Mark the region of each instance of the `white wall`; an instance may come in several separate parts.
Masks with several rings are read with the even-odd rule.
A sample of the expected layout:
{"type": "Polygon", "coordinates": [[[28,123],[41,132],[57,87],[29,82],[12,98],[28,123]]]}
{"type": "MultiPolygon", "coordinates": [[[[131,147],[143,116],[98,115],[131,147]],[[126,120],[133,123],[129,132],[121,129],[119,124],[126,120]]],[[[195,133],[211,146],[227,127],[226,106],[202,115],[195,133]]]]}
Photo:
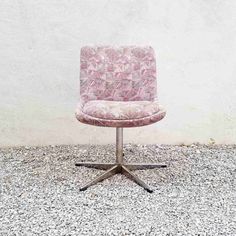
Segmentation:
{"type": "Polygon", "coordinates": [[[139,44],[149,44],[153,46],[157,54],[159,93],[160,100],[169,113],[164,120],[157,124],[145,127],[125,130],[125,142],[160,143],[186,143],[197,142],[208,143],[211,137],[218,143],[236,143],[236,1],[232,0],[127,0],[6,0],[0,0],[0,146],[90,143],[110,143],[115,141],[115,130],[110,128],[99,128],[81,124],[74,119],[74,112],[78,97],[79,65],[79,50],[82,45],[91,44],[116,44],[120,45],[139,44]]]}

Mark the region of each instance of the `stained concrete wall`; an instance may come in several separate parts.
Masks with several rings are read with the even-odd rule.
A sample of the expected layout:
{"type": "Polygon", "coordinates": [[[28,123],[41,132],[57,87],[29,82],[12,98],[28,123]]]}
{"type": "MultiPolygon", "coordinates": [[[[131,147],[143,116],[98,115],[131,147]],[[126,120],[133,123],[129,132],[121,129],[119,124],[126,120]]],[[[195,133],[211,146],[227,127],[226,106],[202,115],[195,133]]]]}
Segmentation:
{"type": "Polygon", "coordinates": [[[98,128],[81,124],[76,121],[74,115],[75,106],[78,100],[79,62],[80,47],[87,44],[115,44],[119,45],[140,44],[149,44],[153,46],[157,53],[159,97],[162,104],[166,107],[168,114],[164,120],[154,125],[145,127],[125,130],[125,142],[160,143],[188,143],[195,142],[208,143],[211,138],[218,143],[236,143],[236,0],[200,0],[196,1],[186,0],[96,0],[0,0],[0,7],[0,146],[64,144],[89,143],[112,143],[115,139],[115,130],[110,128],[98,128]]]}

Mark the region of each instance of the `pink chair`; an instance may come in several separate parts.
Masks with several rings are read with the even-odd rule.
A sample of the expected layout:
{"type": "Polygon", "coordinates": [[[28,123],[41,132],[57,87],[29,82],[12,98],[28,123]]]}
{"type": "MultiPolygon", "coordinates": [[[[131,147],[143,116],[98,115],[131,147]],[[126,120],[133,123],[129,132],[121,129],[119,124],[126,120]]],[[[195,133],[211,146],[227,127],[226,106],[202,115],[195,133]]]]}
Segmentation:
{"type": "Polygon", "coordinates": [[[122,47],[98,46],[92,47],[86,46],[81,48],[80,93],[81,100],[76,112],[76,117],[80,122],[91,125],[109,127],[116,127],[116,161],[113,163],[95,163],[85,162],[77,163],[76,166],[82,166],[106,170],[102,175],[88,183],[79,190],[84,191],[90,186],[111,176],[117,173],[125,174],[149,192],[152,192],[149,186],[131,172],[130,170],[144,169],[149,168],[166,167],[165,164],[142,164],[133,163],[129,164],[123,162],[123,127],[135,127],[147,125],[154,123],[163,119],[166,113],[164,109],[160,106],[157,100],[156,71],[156,65],[154,51],[151,47],[126,46],[122,47]]]}

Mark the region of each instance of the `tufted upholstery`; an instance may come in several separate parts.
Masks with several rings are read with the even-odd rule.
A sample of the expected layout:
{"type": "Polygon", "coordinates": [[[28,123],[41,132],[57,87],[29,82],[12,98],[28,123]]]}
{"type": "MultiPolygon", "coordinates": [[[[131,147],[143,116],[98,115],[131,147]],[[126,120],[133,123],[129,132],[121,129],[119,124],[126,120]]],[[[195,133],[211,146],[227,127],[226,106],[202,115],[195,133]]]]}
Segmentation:
{"type": "Polygon", "coordinates": [[[127,47],[116,47],[102,46],[92,47],[86,46],[81,49],[80,88],[80,94],[81,100],[76,112],[76,116],[78,120],[84,123],[101,126],[120,127],[127,127],[140,126],[150,124],[160,120],[165,116],[165,110],[157,103],[156,78],[156,67],[154,51],[151,47],[137,47],[133,46],[127,47]]]}

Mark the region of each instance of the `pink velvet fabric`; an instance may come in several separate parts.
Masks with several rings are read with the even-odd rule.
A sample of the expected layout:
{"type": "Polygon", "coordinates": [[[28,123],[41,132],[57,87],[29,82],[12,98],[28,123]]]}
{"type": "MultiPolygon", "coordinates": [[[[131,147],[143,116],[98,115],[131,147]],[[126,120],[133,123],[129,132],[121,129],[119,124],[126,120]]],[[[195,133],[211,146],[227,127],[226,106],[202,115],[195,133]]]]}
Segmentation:
{"type": "Polygon", "coordinates": [[[92,47],[86,46],[81,49],[80,87],[80,94],[81,100],[76,112],[76,116],[78,120],[84,123],[101,126],[120,127],[129,127],[146,125],[161,120],[165,115],[164,109],[160,107],[156,99],[157,95],[156,80],[156,65],[154,52],[151,47],[138,47],[134,46],[126,47],[120,47],[98,46],[92,47]]]}

